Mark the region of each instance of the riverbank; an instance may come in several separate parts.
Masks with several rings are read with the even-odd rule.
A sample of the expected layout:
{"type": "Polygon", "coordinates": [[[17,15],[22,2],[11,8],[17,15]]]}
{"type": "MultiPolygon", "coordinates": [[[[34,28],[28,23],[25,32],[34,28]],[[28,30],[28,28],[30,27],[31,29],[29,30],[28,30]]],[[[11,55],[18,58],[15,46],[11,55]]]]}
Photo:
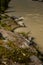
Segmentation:
{"type": "MultiPolygon", "coordinates": [[[[35,38],[27,34],[30,34],[30,30],[29,32],[21,31],[20,32],[22,33],[18,33],[17,31],[15,31],[17,27],[18,29],[18,24],[19,25],[21,25],[17,23],[19,22],[20,23],[19,21],[21,21],[22,24],[22,19],[16,17],[16,18],[12,16],[12,17],[5,14],[1,14],[0,28],[0,64],[3,65],[40,65],[41,64],[42,65],[43,63],[43,55],[40,51],[38,46],[34,39],[35,38]],[[12,29],[13,29],[13,30],[12,31],[12,29]]],[[[23,18],[23,17],[22,16],[22,18],[23,18]]],[[[23,24],[24,24],[24,23],[23,22],[23,24]]],[[[20,27],[22,26],[19,26],[20,27]]]]}
{"type": "Polygon", "coordinates": [[[7,13],[7,14],[15,16],[23,16],[24,18],[23,22],[26,24],[27,28],[20,28],[15,31],[19,32],[24,31],[26,32],[31,31],[31,36],[33,36],[37,39],[35,39],[41,50],[43,53],[43,2],[35,1],[35,2],[31,0],[25,0],[25,3],[24,0],[11,0],[10,4],[8,5],[12,8],[7,9],[14,12],[11,12],[7,13]]]}
{"type": "MultiPolygon", "coordinates": [[[[16,11],[15,16],[20,16],[20,15],[24,17],[24,20],[23,21],[27,27],[25,28],[20,28],[15,30],[16,32],[20,32],[25,31],[26,32],[30,31],[30,35],[35,37],[35,40],[39,46],[41,51],[43,52],[43,13],[42,15],[38,14],[30,14],[23,12],[25,13],[22,12],[18,14],[16,11]]],[[[10,15],[11,15],[11,14],[10,13],[10,15]]]]}
{"type": "Polygon", "coordinates": [[[25,18],[23,22],[25,23],[27,27],[25,28],[20,28],[16,30],[18,32],[23,31],[27,32],[30,31],[30,35],[35,37],[37,39],[35,39],[41,50],[43,53],[43,21],[42,23],[43,19],[43,15],[35,14],[28,14],[23,18],[25,18]]]}

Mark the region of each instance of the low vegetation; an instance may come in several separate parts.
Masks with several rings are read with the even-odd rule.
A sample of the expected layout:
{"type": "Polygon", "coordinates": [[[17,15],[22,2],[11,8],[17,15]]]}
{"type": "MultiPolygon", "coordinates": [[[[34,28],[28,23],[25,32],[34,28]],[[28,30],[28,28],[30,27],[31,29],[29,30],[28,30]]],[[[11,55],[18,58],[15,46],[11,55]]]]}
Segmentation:
{"type": "Polygon", "coordinates": [[[31,55],[33,55],[35,54],[31,52],[29,48],[25,48],[25,49],[17,47],[18,46],[13,45],[13,42],[11,45],[11,42],[8,44],[11,49],[11,50],[4,47],[5,46],[0,46],[0,63],[1,65],[4,60],[5,58],[6,60],[5,61],[7,64],[7,60],[11,59],[13,62],[24,63],[29,63],[31,61],[30,58],[31,55]],[[1,61],[1,59],[2,59],[2,60],[1,61]]]}
{"type": "Polygon", "coordinates": [[[0,12],[4,12],[8,7],[9,2],[11,1],[9,0],[0,0],[0,10],[1,8],[0,12]]]}
{"type": "MultiPolygon", "coordinates": [[[[36,56],[43,63],[43,55],[36,46],[33,46],[33,42],[35,44],[35,42],[33,40],[28,40],[28,34],[30,34],[30,32],[26,33],[23,32],[22,33],[19,33],[20,34],[24,37],[25,39],[22,38],[20,35],[15,35],[15,37],[13,36],[14,35],[14,32],[11,32],[12,29],[19,26],[15,22],[14,20],[11,19],[9,16],[5,15],[5,16],[0,16],[0,19],[1,21],[0,21],[0,28],[3,29],[3,30],[6,34],[7,37],[5,39],[0,31],[0,65],[16,65],[14,63],[18,63],[18,65],[20,64],[20,65],[23,64],[23,65],[29,65],[29,63],[31,63],[31,62],[34,63],[34,62],[31,61],[30,57],[33,56],[33,55],[36,56]],[[24,45],[25,44],[25,46],[28,45],[28,47],[22,48],[22,47],[20,47],[20,44],[21,44],[21,46],[24,45]],[[14,38],[14,40],[12,42],[11,39],[9,40],[9,39],[11,37],[11,38],[14,38]],[[7,34],[6,29],[8,32],[10,31],[10,33],[7,34]],[[27,43],[26,40],[28,40],[29,41],[28,44],[27,43]],[[33,51],[34,49],[36,52],[33,51]],[[11,33],[13,34],[11,35],[11,33]],[[24,43],[23,45],[22,43],[24,43]],[[30,44],[29,46],[28,44],[30,44]],[[19,40],[19,39],[21,39],[19,40]],[[25,40],[25,39],[27,39],[25,40]],[[14,25],[14,26],[13,25],[14,25]],[[13,27],[12,27],[13,26],[13,27]],[[5,31],[4,30],[5,30],[5,31]],[[9,35],[8,34],[9,34],[9,35]],[[8,36],[7,35],[8,35],[8,36]],[[11,35],[11,36],[10,35],[11,35]]],[[[0,1],[1,2],[1,6],[0,7],[1,7],[1,12],[5,11],[7,6],[8,7],[8,4],[10,0],[2,0],[0,1]],[[6,3],[6,4],[5,4],[6,3]],[[6,6],[5,5],[6,5],[6,6]]],[[[39,65],[36,63],[37,65],[39,65]]],[[[3,15],[3,14],[2,14],[3,15]]],[[[4,33],[3,33],[4,34],[4,33]]],[[[17,33],[18,34],[18,33],[17,33]]],[[[35,64],[34,64],[35,65],[35,64]]],[[[41,65],[42,65],[42,64],[41,65]]]]}

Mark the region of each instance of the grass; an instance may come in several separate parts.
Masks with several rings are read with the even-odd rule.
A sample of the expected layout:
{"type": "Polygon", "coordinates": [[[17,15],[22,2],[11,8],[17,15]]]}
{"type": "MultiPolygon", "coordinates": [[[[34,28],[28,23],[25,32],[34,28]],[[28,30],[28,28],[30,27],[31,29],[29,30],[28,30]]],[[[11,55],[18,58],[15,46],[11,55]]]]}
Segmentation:
{"type": "MultiPolygon", "coordinates": [[[[26,63],[25,64],[30,62],[30,56],[33,55],[35,54],[29,50],[31,49],[29,48],[20,48],[15,45],[14,46],[14,42],[13,44],[10,40],[8,44],[7,42],[7,46],[11,48],[11,51],[9,48],[9,50],[3,46],[0,46],[0,58],[1,56],[0,60],[2,57],[2,60],[4,56],[5,60],[7,57],[8,61],[10,59],[14,62],[22,63],[26,63]]],[[[7,62],[7,61],[6,60],[6,62],[7,62]]]]}

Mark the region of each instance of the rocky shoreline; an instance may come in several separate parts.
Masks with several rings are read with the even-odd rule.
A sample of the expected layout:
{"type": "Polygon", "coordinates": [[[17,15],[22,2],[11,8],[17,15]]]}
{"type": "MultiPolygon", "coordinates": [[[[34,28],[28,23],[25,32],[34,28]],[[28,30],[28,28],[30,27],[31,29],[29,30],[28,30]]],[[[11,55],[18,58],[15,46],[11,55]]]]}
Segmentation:
{"type": "Polygon", "coordinates": [[[43,65],[43,54],[40,52],[36,42],[34,42],[34,37],[30,37],[29,34],[28,34],[24,32],[18,33],[14,31],[16,28],[22,27],[26,27],[24,23],[21,21],[25,18],[21,17],[18,17],[20,18],[13,16],[9,16],[5,14],[1,14],[0,19],[0,65],[43,65]]]}

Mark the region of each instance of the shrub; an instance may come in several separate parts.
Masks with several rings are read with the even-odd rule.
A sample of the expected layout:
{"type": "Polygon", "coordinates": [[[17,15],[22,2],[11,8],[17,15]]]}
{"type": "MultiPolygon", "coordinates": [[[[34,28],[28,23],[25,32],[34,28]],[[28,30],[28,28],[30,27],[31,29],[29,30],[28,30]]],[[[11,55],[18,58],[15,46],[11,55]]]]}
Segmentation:
{"type": "Polygon", "coordinates": [[[0,12],[4,12],[8,7],[9,1],[11,0],[0,0],[0,9],[1,11],[0,12]]]}

